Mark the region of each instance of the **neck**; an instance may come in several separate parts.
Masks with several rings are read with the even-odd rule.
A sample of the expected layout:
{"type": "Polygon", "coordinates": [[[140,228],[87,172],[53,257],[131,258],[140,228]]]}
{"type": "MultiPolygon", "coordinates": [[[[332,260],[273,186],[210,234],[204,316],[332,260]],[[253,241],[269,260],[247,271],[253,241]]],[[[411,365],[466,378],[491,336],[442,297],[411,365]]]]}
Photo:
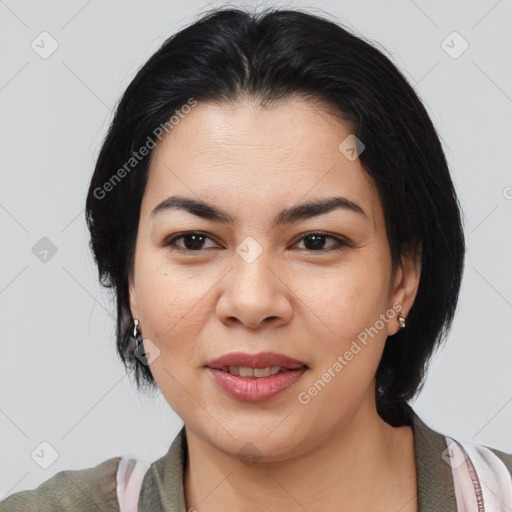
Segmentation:
{"type": "Polygon", "coordinates": [[[354,511],[371,509],[375,511],[395,509],[407,512],[416,510],[416,479],[413,435],[410,426],[393,427],[384,422],[374,408],[362,408],[349,424],[325,435],[319,444],[302,454],[277,462],[258,462],[247,464],[230,454],[220,451],[186,428],[188,452],[188,458],[185,473],[185,494],[187,509],[214,511],[244,509],[250,504],[250,510],[270,512],[276,511],[339,510],[342,503],[344,509],[354,511]]]}

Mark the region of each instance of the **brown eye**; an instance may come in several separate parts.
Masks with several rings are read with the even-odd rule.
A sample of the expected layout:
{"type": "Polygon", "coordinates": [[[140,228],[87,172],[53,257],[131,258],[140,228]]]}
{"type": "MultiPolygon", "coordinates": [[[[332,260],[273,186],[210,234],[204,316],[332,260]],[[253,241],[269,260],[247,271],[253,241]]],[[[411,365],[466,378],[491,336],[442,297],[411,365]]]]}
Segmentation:
{"type": "MultiPolygon", "coordinates": [[[[206,249],[219,247],[212,239],[202,232],[186,232],[174,236],[167,240],[164,245],[172,248],[172,250],[187,252],[200,252],[206,249]],[[215,245],[207,246],[208,241],[215,245]]],[[[302,248],[310,252],[325,252],[342,248],[350,245],[348,242],[338,237],[321,232],[307,233],[299,240],[298,244],[302,243],[304,244],[302,248]]]]}
{"type": "Polygon", "coordinates": [[[191,252],[204,250],[206,241],[210,240],[209,237],[202,233],[198,232],[188,232],[173,237],[166,241],[165,244],[167,246],[176,247],[180,250],[191,251],[191,252]],[[179,240],[183,240],[182,244],[175,243],[179,240]]]}
{"type": "Polygon", "coordinates": [[[325,252],[328,250],[335,250],[350,244],[341,239],[333,236],[326,233],[319,232],[317,233],[310,233],[302,237],[300,241],[304,243],[304,248],[309,251],[321,252],[325,252]],[[324,246],[329,239],[335,242],[326,247],[324,246]]]}

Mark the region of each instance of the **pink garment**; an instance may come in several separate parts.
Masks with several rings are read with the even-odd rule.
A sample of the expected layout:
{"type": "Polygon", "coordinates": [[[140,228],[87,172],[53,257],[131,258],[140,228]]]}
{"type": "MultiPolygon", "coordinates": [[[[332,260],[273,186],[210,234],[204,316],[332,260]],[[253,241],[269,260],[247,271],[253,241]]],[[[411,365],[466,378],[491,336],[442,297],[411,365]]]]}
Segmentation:
{"type": "Polygon", "coordinates": [[[138,503],[143,479],[149,467],[150,466],[136,459],[127,457],[122,457],[119,463],[116,479],[117,483],[117,495],[120,508],[120,512],[138,512],[138,503]]]}
{"type": "Polygon", "coordinates": [[[451,466],[458,512],[510,512],[512,504],[512,478],[504,463],[493,453],[488,448],[472,443],[457,442],[450,438],[445,436],[451,466]]]}

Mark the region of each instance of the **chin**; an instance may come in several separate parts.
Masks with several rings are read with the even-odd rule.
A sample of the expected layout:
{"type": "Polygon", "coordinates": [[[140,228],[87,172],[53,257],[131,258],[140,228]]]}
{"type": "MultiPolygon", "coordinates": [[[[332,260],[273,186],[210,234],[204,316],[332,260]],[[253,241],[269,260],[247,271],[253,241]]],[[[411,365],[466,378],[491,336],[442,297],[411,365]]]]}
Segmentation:
{"type": "Polygon", "coordinates": [[[282,414],[271,423],[263,417],[260,421],[252,419],[251,423],[233,421],[226,422],[212,430],[211,425],[201,427],[202,437],[217,449],[230,456],[235,457],[249,464],[255,464],[259,462],[276,462],[288,459],[298,453],[308,451],[312,446],[304,437],[304,429],[297,425],[289,425],[285,428],[283,424],[283,418],[287,416],[282,414]]]}

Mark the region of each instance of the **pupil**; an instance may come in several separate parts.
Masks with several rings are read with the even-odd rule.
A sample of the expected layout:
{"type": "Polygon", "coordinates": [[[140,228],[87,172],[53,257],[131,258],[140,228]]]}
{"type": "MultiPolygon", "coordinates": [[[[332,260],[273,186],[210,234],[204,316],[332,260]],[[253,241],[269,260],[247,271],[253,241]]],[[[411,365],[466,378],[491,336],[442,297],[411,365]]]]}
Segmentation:
{"type": "Polygon", "coordinates": [[[325,235],[309,235],[305,240],[305,246],[308,248],[317,249],[321,249],[325,241],[325,235]],[[312,243],[314,244],[309,244],[312,247],[308,247],[308,244],[306,241],[312,239],[316,241],[312,243]]]}
{"type": "Polygon", "coordinates": [[[204,236],[202,235],[188,235],[184,237],[185,245],[187,249],[200,249],[201,246],[204,241],[204,236]],[[191,240],[195,241],[191,243],[188,242],[191,240]]]}

